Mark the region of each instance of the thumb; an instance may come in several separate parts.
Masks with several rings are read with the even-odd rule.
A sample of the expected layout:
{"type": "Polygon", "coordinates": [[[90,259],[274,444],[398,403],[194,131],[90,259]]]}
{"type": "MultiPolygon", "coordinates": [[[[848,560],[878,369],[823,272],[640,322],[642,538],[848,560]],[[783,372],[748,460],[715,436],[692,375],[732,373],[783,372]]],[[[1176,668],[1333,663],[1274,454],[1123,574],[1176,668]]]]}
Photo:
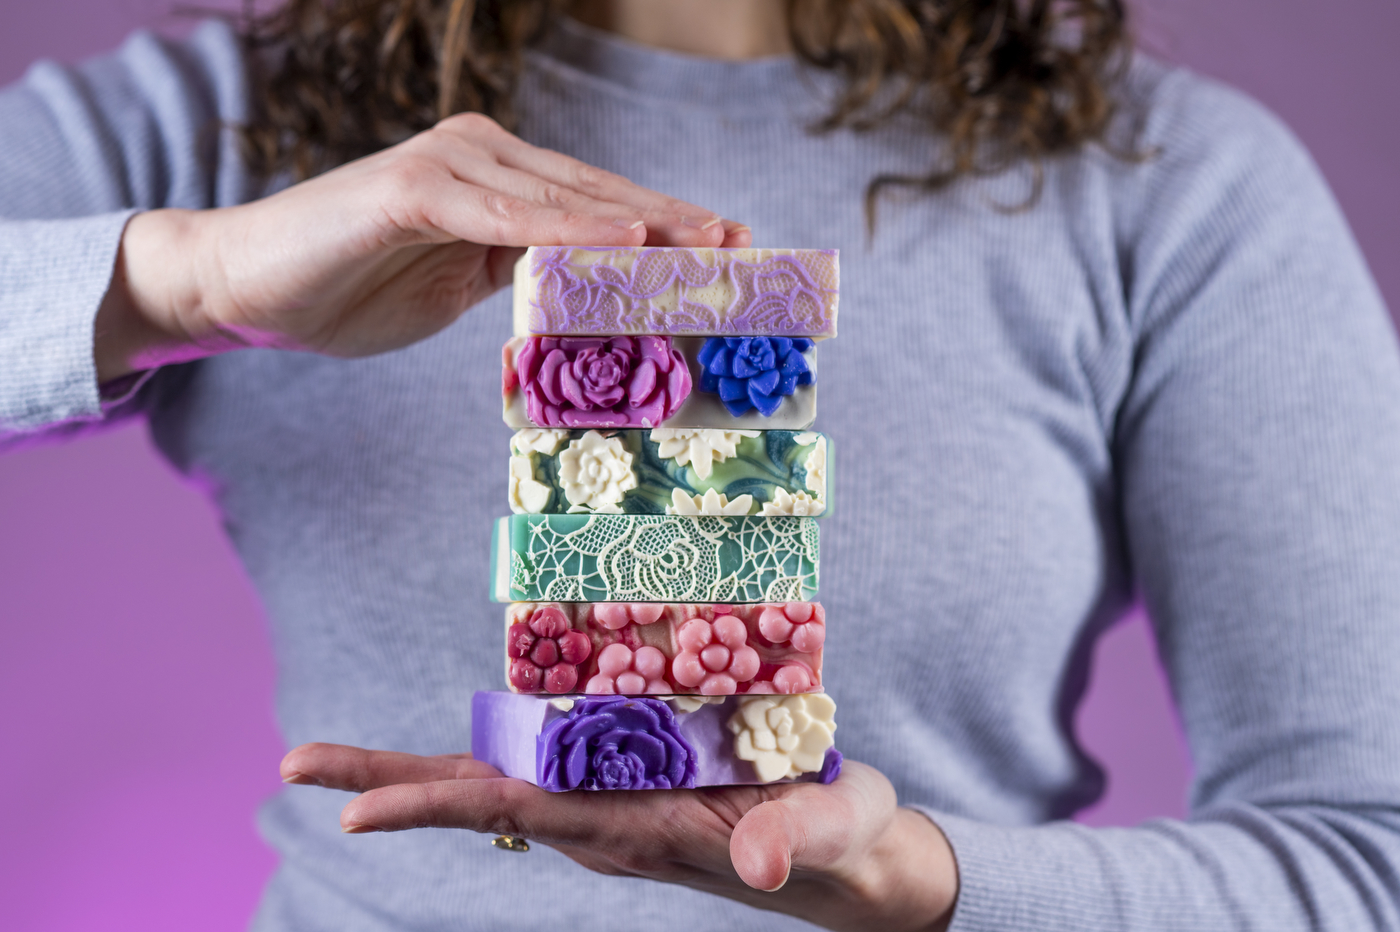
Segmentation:
{"type": "Polygon", "coordinates": [[[807,869],[820,869],[834,863],[848,846],[852,833],[850,808],[838,794],[825,787],[802,787],[808,792],[796,792],[760,804],[747,812],[735,827],[730,837],[730,857],[736,872],[747,885],[766,892],[774,892],[784,886],[794,865],[807,869]]]}

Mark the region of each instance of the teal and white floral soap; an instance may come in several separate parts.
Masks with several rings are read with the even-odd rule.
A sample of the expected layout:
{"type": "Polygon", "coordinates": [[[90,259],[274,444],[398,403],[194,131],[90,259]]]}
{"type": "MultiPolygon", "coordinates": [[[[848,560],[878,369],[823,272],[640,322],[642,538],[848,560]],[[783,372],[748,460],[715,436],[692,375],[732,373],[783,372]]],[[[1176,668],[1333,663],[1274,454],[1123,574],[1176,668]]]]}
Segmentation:
{"type": "Polygon", "coordinates": [[[798,516],[817,517],[831,514],[829,465],[832,458],[829,438],[816,432],[779,430],[666,429],[605,431],[534,428],[519,431],[512,437],[508,493],[511,510],[518,514],[559,514],[563,513],[798,516]]]}

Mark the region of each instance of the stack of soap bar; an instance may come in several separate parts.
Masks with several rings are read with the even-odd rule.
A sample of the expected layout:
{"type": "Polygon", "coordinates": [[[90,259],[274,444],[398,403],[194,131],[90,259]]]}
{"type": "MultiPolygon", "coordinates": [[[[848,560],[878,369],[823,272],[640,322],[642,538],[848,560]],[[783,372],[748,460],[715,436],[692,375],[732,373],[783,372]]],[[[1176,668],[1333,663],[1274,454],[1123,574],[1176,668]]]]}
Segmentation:
{"type": "Polygon", "coordinates": [[[503,415],[512,428],[508,516],[496,523],[492,549],[492,599],[506,603],[505,676],[510,692],[477,692],[473,708],[473,754],[507,773],[551,790],[676,788],[837,778],[841,759],[833,744],[835,706],[821,684],[826,615],[815,599],[819,572],[819,517],[830,513],[830,441],[809,429],[816,415],[816,341],[835,336],[839,272],[834,250],[549,247],[530,249],[516,266],[515,335],[503,349],[503,415]]]}
{"type": "Polygon", "coordinates": [[[512,691],[525,693],[650,694],[792,694],[819,691],[826,616],[819,603],[794,601],[785,603],[728,604],[583,602],[513,602],[506,610],[506,679],[512,691]]]}

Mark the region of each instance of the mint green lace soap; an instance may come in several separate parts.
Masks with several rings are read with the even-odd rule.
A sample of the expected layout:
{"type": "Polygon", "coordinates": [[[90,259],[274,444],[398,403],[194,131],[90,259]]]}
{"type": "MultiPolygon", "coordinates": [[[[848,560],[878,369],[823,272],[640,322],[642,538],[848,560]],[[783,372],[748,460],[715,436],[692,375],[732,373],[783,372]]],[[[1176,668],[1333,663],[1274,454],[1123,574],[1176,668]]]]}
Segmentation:
{"type": "Polygon", "coordinates": [[[809,517],[709,516],[600,514],[518,514],[499,519],[493,532],[491,589],[493,601],[777,602],[814,600],[818,590],[819,524],[809,517]]]}

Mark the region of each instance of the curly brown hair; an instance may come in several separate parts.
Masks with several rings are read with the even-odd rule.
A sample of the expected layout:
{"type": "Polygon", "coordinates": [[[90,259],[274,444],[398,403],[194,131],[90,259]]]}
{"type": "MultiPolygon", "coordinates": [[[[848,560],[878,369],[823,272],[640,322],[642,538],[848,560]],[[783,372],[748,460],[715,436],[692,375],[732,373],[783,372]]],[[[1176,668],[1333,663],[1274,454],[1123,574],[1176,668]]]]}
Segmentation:
{"type": "MultiPolygon", "coordinates": [[[[993,174],[1024,160],[1034,166],[1037,191],[1043,159],[1103,140],[1116,105],[1113,84],[1127,62],[1129,45],[1124,4],[1118,0],[786,0],[790,39],[797,56],[810,66],[839,74],[844,89],[816,130],[869,130],[902,113],[914,115],[945,143],[931,148],[929,172],[921,175],[880,175],[866,191],[869,215],[881,190],[896,185],[934,191],[963,176],[993,174]]],[[[524,51],[567,6],[567,0],[289,0],[267,16],[245,16],[241,35],[262,66],[256,77],[262,107],[244,131],[252,167],[264,175],[286,170],[301,178],[395,143],[458,111],[478,111],[513,126],[512,100],[524,51]]]]}

